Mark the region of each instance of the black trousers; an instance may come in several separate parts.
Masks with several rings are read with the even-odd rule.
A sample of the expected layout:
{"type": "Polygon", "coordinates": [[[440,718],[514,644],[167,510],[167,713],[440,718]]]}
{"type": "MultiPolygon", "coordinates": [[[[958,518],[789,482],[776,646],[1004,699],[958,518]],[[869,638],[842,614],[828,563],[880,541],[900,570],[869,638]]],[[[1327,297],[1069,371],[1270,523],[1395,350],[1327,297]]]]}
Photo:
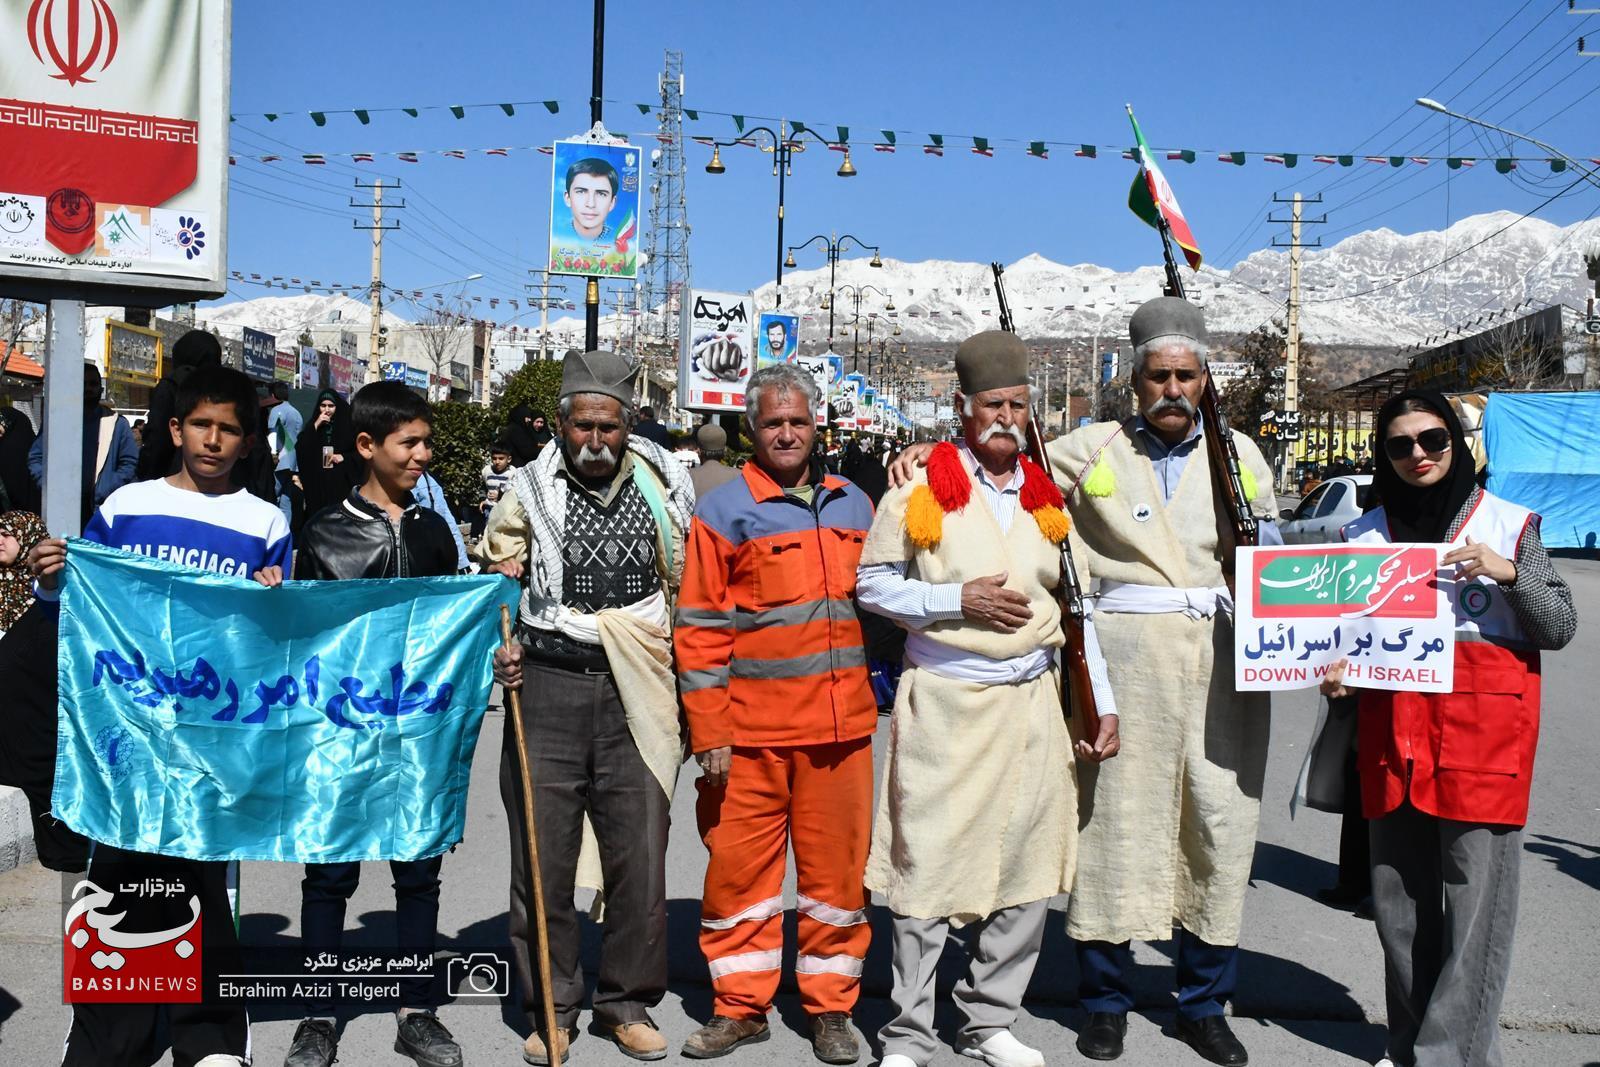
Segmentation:
{"type": "MultiPolygon", "coordinates": [[[[88,880],[115,894],[113,909],[128,911],[120,926],[134,932],[175,928],[190,918],[189,895],[199,895],[201,906],[201,962],[208,991],[216,974],[237,972],[238,941],[227,889],[227,864],[134,853],[97,843],[89,863],[88,880]],[[151,899],[119,893],[116,886],[148,879],[180,881],[187,891],[170,897],[151,899]]],[[[63,1061],[64,1067],[145,1067],[157,1059],[156,1035],[161,1014],[166,1013],[174,1067],[190,1067],[212,1053],[245,1056],[249,1047],[249,1020],[243,1003],[214,1000],[208,996],[200,1004],[75,1003],[63,1061]]]]}
{"type": "MultiPolygon", "coordinates": [[[[431,958],[436,949],[442,855],[415,861],[390,861],[396,904],[396,931],[394,947],[401,951],[431,958]]],[[[301,929],[303,942],[309,952],[336,951],[341,945],[348,901],[360,882],[361,864],[357,862],[306,864],[302,886],[301,929]]],[[[430,1007],[432,978],[406,978],[400,982],[401,1006],[411,1008],[430,1007]]],[[[320,1000],[307,1005],[311,1015],[332,1015],[334,1005],[320,1000]]]]}
{"type": "MultiPolygon", "coordinates": [[[[574,897],[583,816],[588,814],[597,837],[605,889],[605,914],[594,1014],[603,1025],[641,1021],[665,993],[667,977],[665,889],[665,858],[670,800],[645,764],[629,732],[622,704],[611,675],[567,671],[525,661],[521,699],[536,806],[537,837],[550,943],[553,997],[560,1027],[575,1027],[586,987],[579,959],[580,927],[574,897]]],[[[544,1027],[538,971],[522,794],[508,701],[501,769],[501,794],[507,812],[511,847],[510,933],[525,1015],[536,1030],[544,1027]]]]}

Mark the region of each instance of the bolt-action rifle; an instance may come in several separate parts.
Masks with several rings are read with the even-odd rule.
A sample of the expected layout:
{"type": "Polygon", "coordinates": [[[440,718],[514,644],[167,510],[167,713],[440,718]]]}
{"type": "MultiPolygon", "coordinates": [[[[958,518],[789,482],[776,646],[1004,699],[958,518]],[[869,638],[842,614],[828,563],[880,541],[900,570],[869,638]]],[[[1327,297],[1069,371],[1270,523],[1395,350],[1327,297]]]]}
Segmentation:
{"type": "MultiPolygon", "coordinates": [[[[1087,661],[1085,639],[1085,606],[1082,588],[1071,554],[1068,539],[1063,539],[1060,545],[1060,580],[1057,593],[1065,642],[1062,653],[1061,694],[1063,710],[1069,721],[1075,709],[1082,718],[1083,738],[1093,747],[1099,735],[1100,719],[1087,661]]],[[[1056,480],[1040,429],[1041,424],[1030,400],[1027,433],[1027,451],[1029,458],[1040,466],[1052,481],[1056,480]]],[[[1003,285],[1003,267],[996,261],[992,265],[999,308],[1000,328],[1008,332],[1015,332],[1003,285]]]]}
{"type": "MultiPolygon", "coordinates": [[[[1259,544],[1259,525],[1244,490],[1239,457],[1230,431],[1220,412],[1217,391],[1212,377],[1208,373],[1199,406],[1214,485],[1223,502],[1236,546],[1253,546],[1259,544]]],[[[1162,240],[1166,275],[1166,295],[1187,299],[1172,251],[1170,230],[1165,217],[1157,208],[1158,228],[1162,240]]],[[[1224,571],[1232,572],[1232,558],[1225,560],[1224,571]]]]}

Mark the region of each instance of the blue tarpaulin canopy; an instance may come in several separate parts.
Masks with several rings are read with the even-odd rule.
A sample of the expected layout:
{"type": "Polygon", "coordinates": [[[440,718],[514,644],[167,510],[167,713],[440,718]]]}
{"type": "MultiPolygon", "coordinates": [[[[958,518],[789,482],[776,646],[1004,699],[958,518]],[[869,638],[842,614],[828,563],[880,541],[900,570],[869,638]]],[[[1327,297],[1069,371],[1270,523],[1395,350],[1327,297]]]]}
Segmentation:
{"type": "Polygon", "coordinates": [[[1536,511],[1542,516],[1541,532],[1544,543],[1551,548],[1596,548],[1600,540],[1600,392],[1498,394],[1490,394],[1482,426],[1487,448],[1489,479],[1486,487],[1493,494],[1536,511]]]}

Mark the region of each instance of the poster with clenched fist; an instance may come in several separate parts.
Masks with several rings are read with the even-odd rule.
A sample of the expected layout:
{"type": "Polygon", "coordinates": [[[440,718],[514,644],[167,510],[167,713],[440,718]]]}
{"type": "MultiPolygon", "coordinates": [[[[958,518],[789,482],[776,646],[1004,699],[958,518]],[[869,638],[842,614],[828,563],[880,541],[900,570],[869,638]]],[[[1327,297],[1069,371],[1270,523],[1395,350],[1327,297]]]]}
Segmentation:
{"type": "Polygon", "coordinates": [[[699,411],[743,412],[745,386],[755,368],[755,318],[751,294],[692,290],[683,304],[683,320],[680,331],[679,405],[685,409],[699,411]]]}

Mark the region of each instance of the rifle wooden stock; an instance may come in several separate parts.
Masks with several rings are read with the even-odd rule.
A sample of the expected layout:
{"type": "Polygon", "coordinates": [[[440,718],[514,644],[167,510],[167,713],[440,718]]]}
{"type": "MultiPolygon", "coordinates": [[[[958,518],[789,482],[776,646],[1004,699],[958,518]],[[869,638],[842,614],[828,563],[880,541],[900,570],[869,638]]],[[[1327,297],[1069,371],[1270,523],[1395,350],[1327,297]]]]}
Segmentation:
{"type": "MultiPolygon", "coordinates": [[[[1075,709],[1082,716],[1083,738],[1092,747],[1099,736],[1100,718],[1087,661],[1085,629],[1085,607],[1082,589],[1071,555],[1068,539],[1060,543],[1060,581],[1056,592],[1065,642],[1061,654],[1061,697],[1063,713],[1069,722],[1075,709]]],[[[1036,410],[1030,402],[1027,432],[1027,452],[1052,481],[1056,481],[1045,447],[1036,410]]],[[[1008,332],[1015,332],[1003,285],[1003,267],[996,262],[991,264],[999,308],[1000,327],[1008,332]]]]}

